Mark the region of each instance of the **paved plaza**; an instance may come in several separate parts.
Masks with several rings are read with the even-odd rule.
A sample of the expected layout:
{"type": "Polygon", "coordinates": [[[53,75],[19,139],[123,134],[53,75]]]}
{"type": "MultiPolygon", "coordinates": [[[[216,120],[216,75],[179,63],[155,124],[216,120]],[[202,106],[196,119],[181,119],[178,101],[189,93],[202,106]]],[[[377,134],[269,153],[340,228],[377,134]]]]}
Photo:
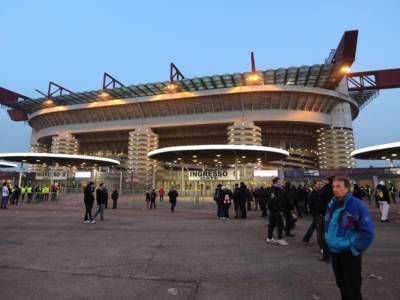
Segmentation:
{"type": "MultiPolygon", "coordinates": [[[[0,299],[208,299],[340,299],[335,283],[331,265],[320,262],[314,236],[309,246],[304,246],[300,241],[310,221],[309,217],[300,219],[295,230],[296,237],[288,238],[289,246],[285,247],[265,243],[266,221],[260,217],[260,211],[250,211],[248,220],[216,220],[214,203],[206,203],[196,206],[190,201],[179,201],[175,215],[170,213],[167,202],[159,205],[156,210],[144,210],[144,201],[123,196],[116,210],[108,209],[105,214],[106,220],[95,224],[82,224],[83,211],[82,195],[63,196],[59,203],[31,204],[0,210],[0,299]]],[[[363,258],[363,293],[365,299],[400,299],[400,223],[399,204],[392,206],[391,223],[375,222],[376,239],[363,258]]],[[[377,210],[372,208],[374,219],[378,221],[377,210]]]]}

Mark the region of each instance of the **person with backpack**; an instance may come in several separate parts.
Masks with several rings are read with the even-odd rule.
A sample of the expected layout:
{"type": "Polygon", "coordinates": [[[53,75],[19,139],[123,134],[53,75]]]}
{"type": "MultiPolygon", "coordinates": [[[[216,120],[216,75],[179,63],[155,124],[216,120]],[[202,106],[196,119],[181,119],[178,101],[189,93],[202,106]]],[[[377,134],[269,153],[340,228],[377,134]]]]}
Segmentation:
{"type": "Polygon", "coordinates": [[[231,205],[231,202],[233,198],[233,195],[231,191],[226,187],[221,187],[221,190],[218,195],[218,201],[220,204],[222,208],[222,217],[219,219],[228,220],[229,220],[229,209],[231,205]]]}
{"type": "Polygon", "coordinates": [[[385,181],[380,181],[376,188],[375,193],[375,198],[379,205],[379,208],[381,213],[381,217],[380,221],[383,222],[389,222],[389,217],[388,219],[390,207],[390,199],[388,190],[384,182],[385,181]]]}
{"type": "Polygon", "coordinates": [[[214,192],[213,198],[217,206],[217,218],[222,219],[223,217],[223,202],[220,201],[220,194],[222,190],[222,184],[218,184],[214,192]]]}
{"type": "Polygon", "coordinates": [[[282,215],[283,211],[282,194],[282,188],[280,184],[280,179],[281,178],[277,177],[273,179],[272,184],[269,195],[268,204],[268,208],[270,213],[269,216],[268,234],[266,240],[267,244],[268,243],[276,244],[284,246],[289,245],[283,238],[283,220],[282,215]],[[273,232],[276,227],[278,231],[278,238],[276,241],[273,237],[273,232]]]}

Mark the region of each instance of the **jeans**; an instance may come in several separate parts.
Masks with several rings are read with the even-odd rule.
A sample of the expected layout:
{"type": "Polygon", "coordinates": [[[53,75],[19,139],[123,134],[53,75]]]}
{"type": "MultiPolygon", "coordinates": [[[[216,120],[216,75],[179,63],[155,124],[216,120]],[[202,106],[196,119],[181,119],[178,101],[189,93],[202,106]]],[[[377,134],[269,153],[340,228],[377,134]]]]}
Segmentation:
{"type": "Polygon", "coordinates": [[[100,204],[100,205],[97,210],[93,218],[94,219],[96,218],[98,214],[100,214],[100,218],[103,222],[104,218],[104,210],[105,204],[100,204]]]}
{"type": "Polygon", "coordinates": [[[2,196],[1,207],[2,208],[7,208],[8,201],[9,197],[7,196],[2,196]]]}
{"type": "Polygon", "coordinates": [[[388,220],[389,211],[390,205],[387,201],[379,201],[379,206],[381,214],[381,221],[385,221],[388,220]]]}
{"type": "Polygon", "coordinates": [[[156,204],[155,200],[151,200],[150,205],[150,209],[152,209],[152,208],[156,209],[156,204]]]}
{"type": "Polygon", "coordinates": [[[361,289],[361,255],[357,256],[353,256],[350,250],[347,250],[340,253],[332,253],[331,256],[333,269],[337,285],[340,288],[342,300],[362,300],[361,289]]]}
{"type": "MultiPolygon", "coordinates": [[[[317,241],[318,239],[319,241],[319,236],[318,234],[319,228],[318,224],[319,220],[319,215],[314,215],[312,218],[312,222],[309,227],[306,233],[303,238],[303,242],[304,242],[308,243],[310,239],[311,238],[314,231],[317,230],[317,241]]],[[[321,243],[318,241],[318,245],[319,244],[321,243]]]]}

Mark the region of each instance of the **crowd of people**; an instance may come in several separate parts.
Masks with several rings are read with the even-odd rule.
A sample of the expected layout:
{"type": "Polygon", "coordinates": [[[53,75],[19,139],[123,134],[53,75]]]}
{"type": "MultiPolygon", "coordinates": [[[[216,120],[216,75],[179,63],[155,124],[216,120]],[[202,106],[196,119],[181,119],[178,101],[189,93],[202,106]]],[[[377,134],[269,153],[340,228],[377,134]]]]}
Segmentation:
{"type": "Polygon", "coordinates": [[[26,198],[27,203],[35,202],[52,201],[58,201],[60,193],[60,187],[55,184],[48,186],[36,186],[28,185],[20,187],[16,184],[17,185],[12,185],[8,182],[4,182],[2,188],[2,192],[1,209],[7,209],[9,204],[18,206],[23,204],[26,198]]]}
{"type": "MultiPolygon", "coordinates": [[[[320,259],[325,262],[332,262],[337,285],[340,289],[343,299],[361,299],[361,256],[371,243],[374,236],[373,226],[368,207],[372,204],[374,200],[381,213],[380,222],[389,222],[389,212],[391,202],[396,202],[396,189],[392,183],[382,181],[372,190],[368,185],[362,186],[352,183],[345,177],[330,177],[325,180],[315,180],[312,185],[300,185],[296,186],[287,181],[282,184],[280,178],[276,177],[272,181],[271,186],[259,186],[255,188],[249,187],[243,182],[234,185],[233,189],[221,184],[217,185],[213,195],[216,206],[216,213],[218,220],[230,220],[230,209],[233,203],[234,219],[247,219],[249,210],[261,211],[260,217],[268,219],[265,241],[269,244],[288,246],[287,238],[293,237],[297,219],[307,215],[311,217],[310,223],[302,238],[303,245],[309,245],[312,236],[315,231],[318,248],[321,254],[320,259]]],[[[2,188],[1,208],[7,208],[8,203],[16,205],[23,203],[27,196],[27,202],[39,199],[44,201],[57,199],[58,187],[54,185],[50,187],[12,186],[5,182],[2,188]]],[[[94,182],[89,182],[84,190],[85,213],[83,222],[94,224],[98,215],[103,222],[105,216],[105,211],[108,207],[109,193],[105,183],[100,183],[96,188],[94,182]],[[97,204],[97,208],[93,216],[92,213],[95,199],[97,204]]],[[[148,190],[145,194],[146,208],[150,210],[156,209],[157,196],[162,203],[166,194],[169,198],[171,212],[174,213],[179,194],[173,186],[167,194],[164,188],[148,190]]],[[[118,190],[115,186],[110,197],[113,201],[112,208],[116,210],[119,196],[118,190]]]]}

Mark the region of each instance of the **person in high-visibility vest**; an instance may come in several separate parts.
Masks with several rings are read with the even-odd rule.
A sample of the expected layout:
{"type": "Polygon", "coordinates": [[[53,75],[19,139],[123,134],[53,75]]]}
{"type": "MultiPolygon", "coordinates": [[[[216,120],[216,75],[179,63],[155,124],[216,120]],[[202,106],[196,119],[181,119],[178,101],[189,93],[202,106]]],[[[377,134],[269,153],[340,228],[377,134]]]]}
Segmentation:
{"type": "Polygon", "coordinates": [[[42,189],[43,199],[43,201],[48,201],[49,192],[49,188],[46,186],[45,185],[42,189]]]}
{"type": "Polygon", "coordinates": [[[32,186],[30,185],[26,188],[27,196],[27,201],[29,204],[32,200],[33,195],[32,192],[32,186]]]}
{"type": "Polygon", "coordinates": [[[21,187],[21,203],[22,205],[25,199],[26,189],[26,188],[27,187],[21,187]]]}

